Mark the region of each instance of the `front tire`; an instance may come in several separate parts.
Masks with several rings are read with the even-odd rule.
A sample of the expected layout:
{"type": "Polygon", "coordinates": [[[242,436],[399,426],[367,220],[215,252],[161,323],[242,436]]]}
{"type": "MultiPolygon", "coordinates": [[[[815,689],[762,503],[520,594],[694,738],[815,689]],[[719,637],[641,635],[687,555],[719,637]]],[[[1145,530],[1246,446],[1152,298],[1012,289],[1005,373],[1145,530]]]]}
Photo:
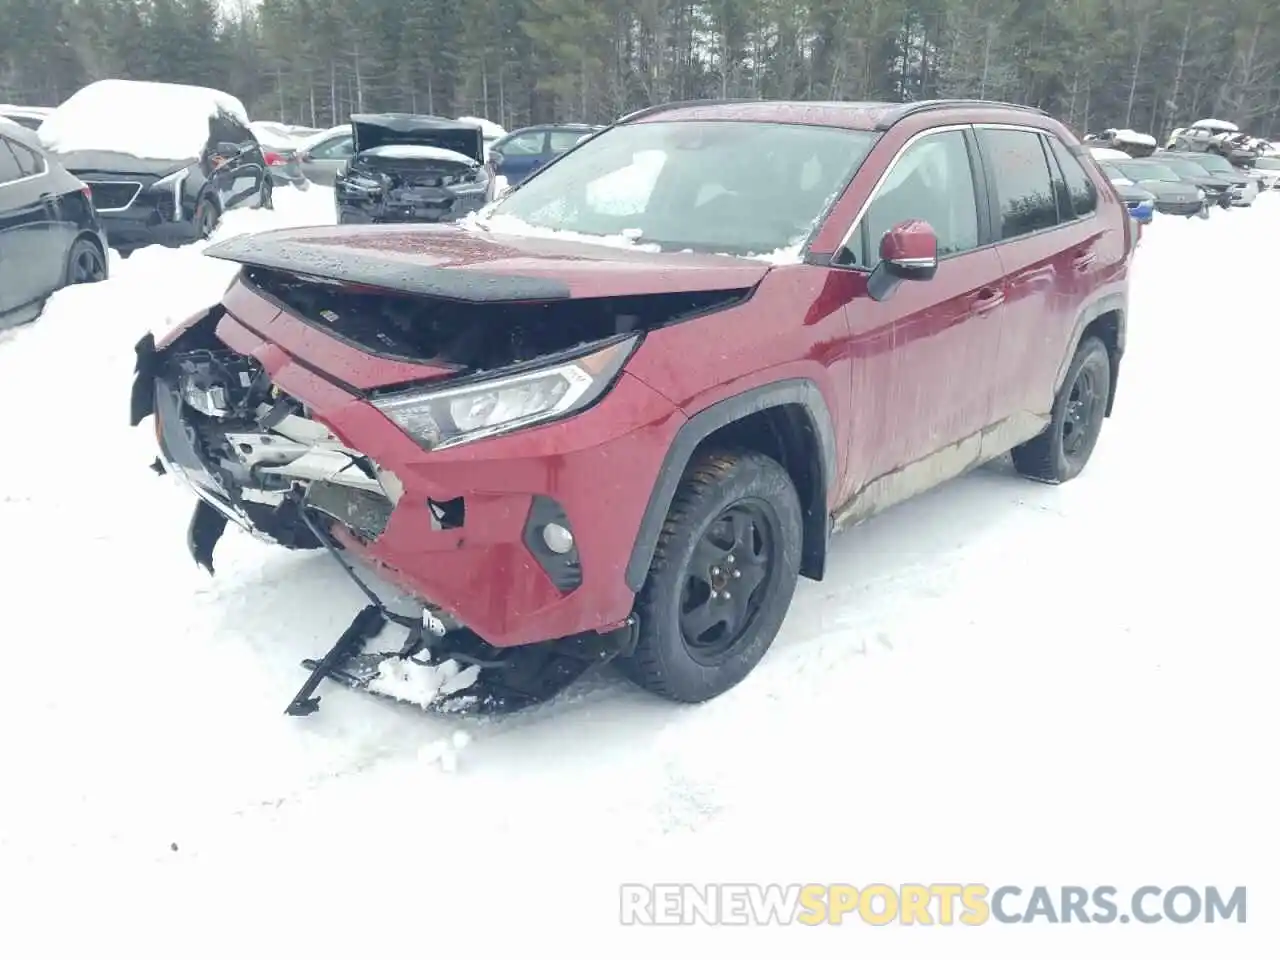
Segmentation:
{"type": "Polygon", "coordinates": [[[697,703],[713,699],[735,686],[751,672],[769,649],[788,611],[798,580],[803,533],[802,511],[793,482],[784,468],[773,459],[752,451],[718,451],[699,456],[688,469],[674,499],[658,541],[646,583],[638,596],[639,636],[634,654],[617,662],[621,672],[640,687],[676,702],[697,703]]]}
{"type": "Polygon", "coordinates": [[[218,225],[219,217],[218,209],[210,199],[204,198],[199,201],[195,213],[195,225],[198,239],[208,240],[218,225]]]}
{"type": "Polygon", "coordinates": [[[1079,475],[1091,457],[1104,421],[1111,390],[1111,363],[1106,346],[1097,337],[1086,337],[1078,348],[1053,406],[1049,425],[1039,436],[1012,450],[1014,466],[1022,476],[1048,483],[1062,483],[1079,475]]]}

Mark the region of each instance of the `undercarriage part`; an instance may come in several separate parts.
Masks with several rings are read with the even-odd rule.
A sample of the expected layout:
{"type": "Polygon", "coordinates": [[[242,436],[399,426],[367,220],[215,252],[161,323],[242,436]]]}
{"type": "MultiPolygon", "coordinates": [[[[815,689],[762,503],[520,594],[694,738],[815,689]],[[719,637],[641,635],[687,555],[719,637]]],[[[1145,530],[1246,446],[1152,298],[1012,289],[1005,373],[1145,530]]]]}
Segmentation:
{"type": "Polygon", "coordinates": [[[379,694],[371,685],[380,675],[383,663],[391,659],[408,660],[425,667],[451,661],[478,669],[476,679],[454,691],[446,687],[424,708],[432,712],[458,714],[506,714],[549,700],[593,669],[634,650],[636,621],[632,617],[619,629],[607,634],[589,633],[546,643],[502,650],[494,648],[473,632],[464,628],[450,630],[428,610],[419,619],[391,612],[349,564],[326,532],[310,517],[305,503],[299,513],[318,539],[369,601],[324,657],[301,662],[311,675],[284,711],[290,716],[305,716],[317,711],[320,698],[311,696],[321,681],[327,678],[351,688],[379,694]],[[409,635],[397,652],[364,653],[364,644],[378,635],[388,621],[409,628],[409,635]],[[416,659],[424,651],[432,660],[416,659]]]}

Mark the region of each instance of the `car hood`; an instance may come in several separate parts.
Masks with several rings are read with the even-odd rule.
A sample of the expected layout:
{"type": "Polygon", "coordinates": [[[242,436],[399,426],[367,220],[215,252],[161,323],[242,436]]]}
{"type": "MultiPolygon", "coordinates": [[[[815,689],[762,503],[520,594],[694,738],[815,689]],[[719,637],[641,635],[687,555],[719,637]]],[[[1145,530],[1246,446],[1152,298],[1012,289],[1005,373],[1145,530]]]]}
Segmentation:
{"type": "Polygon", "coordinates": [[[596,297],[750,289],[760,282],[772,267],[766,262],[711,254],[655,253],[594,243],[487,233],[472,226],[414,224],[394,227],[385,225],[299,228],[236,237],[208,247],[205,255],[248,265],[402,293],[476,303],[557,300],[596,297]]]}
{"type": "Polygon", "coordinates": [[[357,115],[352,118],[354,148],[357,153],[391,145],[433,147],[455,152],[483,163],[485,158],[482,131],[478,127],[436,120],[432,118],[408,116],[357,115]]]}
{"type": "Polygon", "coordinates": [[[1116,191],[1122,200],[1141,202],[1155,199],[1153,193],[1141,187],[1135,185],[1115,184],[1116,191]]]}
{"type": "Polygon", "coordinates": [[[1157,199],[1172,202],[1195,201],[1199,199],[1196,187],[1186,183],[1152,180],[1138,181],[1138,186],[1154,195],[1157,199]]]}

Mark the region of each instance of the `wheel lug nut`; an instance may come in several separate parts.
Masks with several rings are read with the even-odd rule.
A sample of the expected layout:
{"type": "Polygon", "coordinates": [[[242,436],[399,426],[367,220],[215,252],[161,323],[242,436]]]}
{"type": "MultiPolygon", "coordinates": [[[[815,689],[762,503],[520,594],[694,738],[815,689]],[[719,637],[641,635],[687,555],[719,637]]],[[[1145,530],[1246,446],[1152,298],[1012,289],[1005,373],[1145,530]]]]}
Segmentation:
{"type": "Polygon", "coordinates": [[[731,598],[731,595],[727,590],[722,593],[722,598],[727,600],[731,598]]]}
{"type": "Polygon", "coordinates": [[[719,576],[721,573],[721,569],[718,567],[712,567],[711,572],[712,576],[719,576]]]}
{"type": "Polygon", "coordinates": [[[735,562],[735,557],[731,554],[727,556],[726,561],[727,563],[731,564],[735,562]]]}
{"type": "Polygon", "coordinates": [[[738,570],[734,570],[732,574],[733,578],[740,578],[742,573],[738,570]]]}

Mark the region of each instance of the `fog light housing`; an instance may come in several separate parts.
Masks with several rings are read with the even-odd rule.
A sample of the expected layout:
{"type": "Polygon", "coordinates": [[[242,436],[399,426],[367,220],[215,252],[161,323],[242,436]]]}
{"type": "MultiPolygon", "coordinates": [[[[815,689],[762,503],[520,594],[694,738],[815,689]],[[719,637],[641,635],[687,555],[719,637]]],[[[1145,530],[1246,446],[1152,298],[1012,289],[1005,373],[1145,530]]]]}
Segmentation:
{"type": "Polygon", "coordinates": [[[543,541],[549,550],[558,555],[567,554],[574,547],[574,538],[571,532],[565,527],[557,523],[550,523],[543,527],[541,532],[543,541]]]}

